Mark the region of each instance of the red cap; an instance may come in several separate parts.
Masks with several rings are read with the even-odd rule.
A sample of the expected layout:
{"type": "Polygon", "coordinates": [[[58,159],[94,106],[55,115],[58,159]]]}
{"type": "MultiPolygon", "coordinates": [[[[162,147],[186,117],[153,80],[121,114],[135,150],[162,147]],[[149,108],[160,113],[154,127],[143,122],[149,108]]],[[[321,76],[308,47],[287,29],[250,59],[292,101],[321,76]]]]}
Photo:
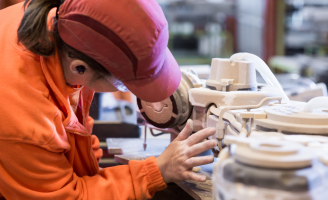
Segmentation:
{"type": "Polygon", "coordinates": [[[178,64],[167,47],[169,34],[168,33],[168,24],[162,11],[156,0],[102,0],[98,1],[86,0],[67,0],[59,7],[58,18],[58,27],[59,33],[64,42],[79,51],[94,59],[117,78],[122,81],[129,90],[142,100],[152,102],[156,102],[161,101],[169,97],[178,88],[181,78],[181,73],[178,64]]]}

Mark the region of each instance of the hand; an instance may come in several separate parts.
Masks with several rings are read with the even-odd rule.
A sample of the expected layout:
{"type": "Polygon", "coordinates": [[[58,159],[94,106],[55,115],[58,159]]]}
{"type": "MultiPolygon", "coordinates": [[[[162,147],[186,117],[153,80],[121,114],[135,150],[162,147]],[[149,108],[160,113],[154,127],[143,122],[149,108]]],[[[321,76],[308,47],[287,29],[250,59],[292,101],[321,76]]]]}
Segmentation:
{"type": "Polygon", "coordinates": [[[205,141],[203,140],[216,133],[215,132],[215,128],[207,128],[200,131],[190,136],[192,132],[193,128],[193,121],[189,119],[184,129],[180,133],[175,140],[171,142],[163,153],[158,157],[156,159],[157,164],[161,172],[163,178],[166,183],[185,180],[206,181],[206,177],[192,172],[193,167],[211,163],[214,161],[214,157],[210,156],[194,157],[203,152],[215,147],[217,144],[217,140],[209,140],[205,141]]]}
{"type": "Polygon", "coordinates": [[[100,147],[100,143],[98,137],[94,135],[91,135],[92,147],[93,151],[98,162],[98,164],[100,160],[103,155],[103,151],[100,147]]]}

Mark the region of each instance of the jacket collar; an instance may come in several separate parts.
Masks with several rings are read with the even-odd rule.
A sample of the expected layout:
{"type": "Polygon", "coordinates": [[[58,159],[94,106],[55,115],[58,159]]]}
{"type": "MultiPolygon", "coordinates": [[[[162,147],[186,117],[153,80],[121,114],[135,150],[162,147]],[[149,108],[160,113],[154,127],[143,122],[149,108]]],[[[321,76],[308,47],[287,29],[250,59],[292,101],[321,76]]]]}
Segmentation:
{"type": "Polygon", "coordinates": [[[87,131],[86,126],[86,122],[94,93],[93,91],[87,88],[83,88],[81,91],[82,109],[83,122],[81,124],[70,106],[69,99],[66,82],[64,76],[62,66],[58,54],[50,57],[40,57],[40,61],[42,70],[49,85],[54,94],[57,101],[60,107],[59,109],[63,112],[64,116],[66,117],[63,122],[65,129],[80,135],[90,135],[91,133],[87,131]]]}

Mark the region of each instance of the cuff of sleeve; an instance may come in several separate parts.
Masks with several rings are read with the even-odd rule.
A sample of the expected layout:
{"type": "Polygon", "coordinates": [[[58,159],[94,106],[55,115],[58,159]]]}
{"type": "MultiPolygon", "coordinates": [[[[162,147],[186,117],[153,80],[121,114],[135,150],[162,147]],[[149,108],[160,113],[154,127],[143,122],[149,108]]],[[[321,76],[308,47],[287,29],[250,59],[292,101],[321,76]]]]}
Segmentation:
{"type": "Polygon", "coordinates": [[[154,156],[148,158],[144,161],[146,162],[145,167],[148,173],[147,172],[147,177],[149,185],[148,184],[150,196],[151,195],[152,196],[158,191],[165,189],[167,186],[163,179],[160,171],[158,167],[154,156]]]}

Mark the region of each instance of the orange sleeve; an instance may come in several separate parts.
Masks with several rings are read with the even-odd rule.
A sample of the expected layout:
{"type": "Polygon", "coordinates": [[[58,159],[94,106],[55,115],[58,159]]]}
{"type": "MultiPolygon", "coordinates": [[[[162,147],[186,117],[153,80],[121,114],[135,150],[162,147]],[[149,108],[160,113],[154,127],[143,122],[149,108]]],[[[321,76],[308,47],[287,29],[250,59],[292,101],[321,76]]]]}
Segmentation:
{"type": "Polygon", "coordinates": [[[137,199],[150,199],[156,192],[165,188],[166,184],[164,183],[154,157],[149,158],[143,161],[132,161],[127,165],[102,169],[96,175],[89,177],[90,176],[79,177],[75,174],[71,166],[63,153],[53,152],[39,146],[22,142],[4,140],[0,140],[0,193],[8,200],[49,200],[77,200],[104,200],[110,199],[114,200],[137,199]]]}

